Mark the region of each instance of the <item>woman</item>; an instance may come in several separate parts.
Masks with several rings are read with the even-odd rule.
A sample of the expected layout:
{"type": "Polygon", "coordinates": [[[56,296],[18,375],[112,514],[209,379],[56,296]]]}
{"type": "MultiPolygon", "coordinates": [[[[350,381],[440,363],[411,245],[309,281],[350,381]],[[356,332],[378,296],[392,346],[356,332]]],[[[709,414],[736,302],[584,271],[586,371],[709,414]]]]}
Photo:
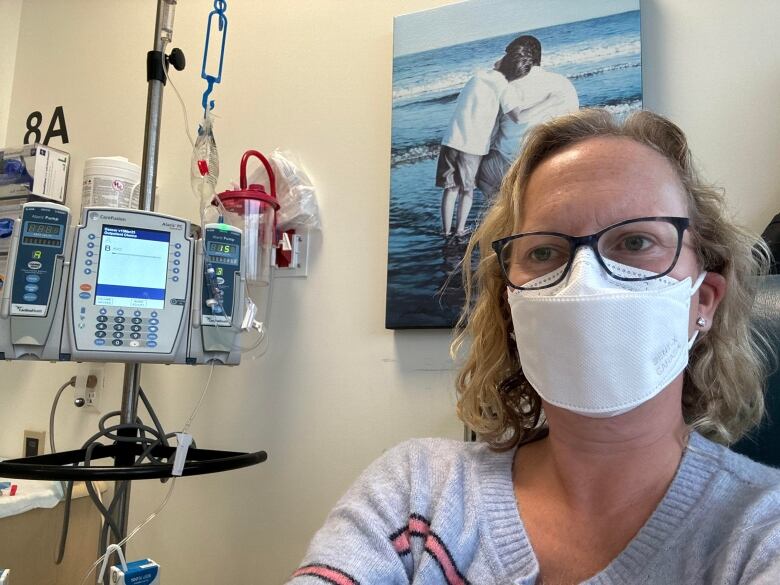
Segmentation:
{"type": "Polygon", "coordinates": [[[683,133],[671,122],[648,112],[638,112],[621,123],[603,110],[585,110],[534,128],[525,141],[523,153],[504,180],[500,196],[473,237],[467,255],[480,246],[476,300],[469,299],[456,349],[469,337],[469,353],[458,380],[460,417],[485,441],[474,445],[442,440],[410,441],[392,450],[372,465],[337,505],[313,541],[293,584],[494,584],[777,583],[780,576],[780,472],[755,463],[718,445],[732,443],[760,420],[763,413],[762,389],[766,373],[761,339],[752,334],[747,321],[752,299],[751,277],[767,268],[768,254],[757,238],[731,224],[724,214],[722,196],[697,177],[683,133]]]}

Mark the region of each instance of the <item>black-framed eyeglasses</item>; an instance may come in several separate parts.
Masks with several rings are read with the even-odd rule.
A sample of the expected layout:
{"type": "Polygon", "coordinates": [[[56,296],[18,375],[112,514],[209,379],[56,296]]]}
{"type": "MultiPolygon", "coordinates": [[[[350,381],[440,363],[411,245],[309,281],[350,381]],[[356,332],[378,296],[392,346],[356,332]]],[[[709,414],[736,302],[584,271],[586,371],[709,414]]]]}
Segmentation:
{"type": "Polygon", "coordinates": [[[644,281],[662,277],[672,271],[680,255],[684,232],[690,225],[689,219],[684,217],[642,217],[619,222],[591,235],[577,237],[555,232],[532,232],[516,234],[493,242],[492,246],[498,257],[504,276],[511,287],[522,290],[536,290],[555,286],[565,278],[571,267],[577,249],[583,245],[592,249],[601,265],[611,277],[623,281],[644,281]]]}

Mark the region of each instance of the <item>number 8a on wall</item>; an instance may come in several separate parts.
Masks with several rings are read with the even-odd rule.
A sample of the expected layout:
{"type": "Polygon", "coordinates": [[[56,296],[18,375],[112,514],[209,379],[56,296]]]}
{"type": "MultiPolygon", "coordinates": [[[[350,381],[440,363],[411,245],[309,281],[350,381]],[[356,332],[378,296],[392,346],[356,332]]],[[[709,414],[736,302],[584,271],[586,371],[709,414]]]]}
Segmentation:
{"type": "Polygon", "coordinates": [[[27,131],[24,136],[23,144],[38,143],[48,145],[51,139],[55,137],[59,137],[64,145],[69,142],[63,107],[58,105],[54,110],[45,135],[41,141],[41,132],[40,128],[43,122],[43,114],[39,111],[35,111],[29,114],[27,118],[26,125],[27,131]]]}

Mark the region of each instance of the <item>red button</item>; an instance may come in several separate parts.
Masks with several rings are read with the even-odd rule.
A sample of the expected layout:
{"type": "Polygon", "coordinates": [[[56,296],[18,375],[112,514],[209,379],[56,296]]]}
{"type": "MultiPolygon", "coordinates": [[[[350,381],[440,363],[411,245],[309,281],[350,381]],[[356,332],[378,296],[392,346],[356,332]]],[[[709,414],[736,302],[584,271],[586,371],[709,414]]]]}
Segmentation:
{"type": "Polygon", "coordinates": [[[85,291],[91,291],[92,289],[92,285],[90,284],[86,284],[86,283],[80,285],[80,290],[85,291]]]}

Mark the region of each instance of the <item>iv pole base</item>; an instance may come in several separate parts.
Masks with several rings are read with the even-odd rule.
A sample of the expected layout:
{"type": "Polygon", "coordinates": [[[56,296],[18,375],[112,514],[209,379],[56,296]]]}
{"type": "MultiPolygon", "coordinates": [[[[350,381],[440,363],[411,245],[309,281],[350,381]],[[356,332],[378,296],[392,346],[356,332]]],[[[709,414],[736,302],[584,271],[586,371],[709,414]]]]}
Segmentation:
{"type": "MultiPolygon", "coordinates": [[[[38,456],[8,460],[0,462],[0,477],[19,479],[59,481],[124,481],[148,479],[160,479],[172,477],[172,464],[144,464],[133,466],[77,466],[85,461],[86,449],[81,449],[38,456]]],[[[264,451],[249,453],[189,448],[182,476],[191,476],[217,473],[252,466],[264,462],[268,454],[264,451]]],[[[144,448],[139,444],[114,444],[98,446],[92,450],[91,461],[108,458],[119,459],[133,458],[144,453],[144,448]]],[[[155,458],[173,461],[176,451],[175,447],[158,446],[150,451],[155,458]]]]}

